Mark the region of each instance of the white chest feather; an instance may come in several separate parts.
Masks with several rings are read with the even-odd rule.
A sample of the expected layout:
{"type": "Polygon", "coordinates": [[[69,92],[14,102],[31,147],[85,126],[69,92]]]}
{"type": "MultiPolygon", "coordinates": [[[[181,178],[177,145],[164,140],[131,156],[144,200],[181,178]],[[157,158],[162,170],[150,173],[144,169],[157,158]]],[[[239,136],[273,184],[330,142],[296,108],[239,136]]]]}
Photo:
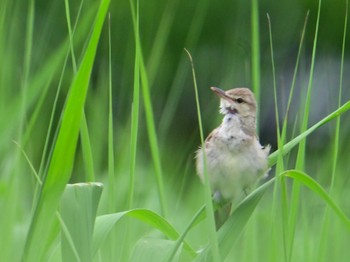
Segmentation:
{"type": "MultiPolygon", "coordinates": [[[[208,175],[213,192],[219,191],[223,198],[232,200],[239,198],[245,190],[254,185],[257,181],[267,170],[267,157],[269,152],[269,148],[263,149],[255,135],[251,136],[242,131],[239,118],[234,115],[226,115],[220,127],[215,130],[206,144],[205,151],[208,175]]],[[[201,149],[197,151],[197,169],[199,176],[203,179],[203,153],[201,149]]]]}

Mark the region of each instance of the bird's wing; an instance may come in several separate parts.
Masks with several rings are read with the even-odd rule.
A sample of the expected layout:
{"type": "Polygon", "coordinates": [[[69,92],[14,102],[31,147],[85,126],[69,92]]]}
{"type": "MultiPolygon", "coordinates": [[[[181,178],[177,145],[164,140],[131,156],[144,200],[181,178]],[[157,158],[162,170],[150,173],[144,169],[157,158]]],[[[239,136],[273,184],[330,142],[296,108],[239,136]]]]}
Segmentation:
{"type": "Polygon", "coordinates": [[[207,147],[207,145],[214,136],[215,136],[218,131],[220,127],[220,126],[218,127],[211,132],[207,137],[205,140],[205,144],[207,147]]]}

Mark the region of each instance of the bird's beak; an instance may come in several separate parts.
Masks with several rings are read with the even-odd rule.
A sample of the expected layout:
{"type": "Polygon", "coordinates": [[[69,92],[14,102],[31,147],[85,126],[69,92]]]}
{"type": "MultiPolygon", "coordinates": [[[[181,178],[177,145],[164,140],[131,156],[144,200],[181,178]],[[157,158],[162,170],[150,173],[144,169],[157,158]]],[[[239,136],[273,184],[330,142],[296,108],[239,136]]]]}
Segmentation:
{"type": "Polygon", "coordinates": [[[211,90],[217,94],[215,95],[217,95],[221,98],[225,99],[229,101],[232,101],[232,98],[227,95],[225,91],[219,88],[215,87],[211,87],[211,90]]]}

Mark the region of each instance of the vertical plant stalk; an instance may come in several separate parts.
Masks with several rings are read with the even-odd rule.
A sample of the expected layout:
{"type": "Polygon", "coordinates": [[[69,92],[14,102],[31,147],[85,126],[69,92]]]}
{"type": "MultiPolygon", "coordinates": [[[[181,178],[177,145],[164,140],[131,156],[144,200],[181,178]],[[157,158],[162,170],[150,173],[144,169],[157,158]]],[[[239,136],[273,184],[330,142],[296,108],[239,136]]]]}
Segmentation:
{"type": "MultiPolygon", "coordinates": [[[[291,85],[285,116],[283,122],[282,133],[280,132],[279,123],[279,118],[276,114],[277,131],[278,139],[278,156],[276,170],[276,174],[279,174],[284,171],[284,164],[283,157],[284,153],[283,151],[283,147],[286,142],[286,138],[288,122],[288,115],[290,108],[291,103],[293,96],[296,79],[297,73],[299,68],[299,64],[305,33],[309,15],[309,10],[306,15],[299,44],[298,52],[291,85]]],[[[276,181],[280,182],[281,191],[282,197],[282,211],[283,221],[288,221],[288,202],[286,185],[284,176],[280,176],[276,181]]],[[[290,235],[288,231],[288,227],[283,226],[282,230],[284,235],[284,253],[287,257],[285,260],[288,261],[288,255],[289,250],[286,243],[291,242],[286,238],[290,235]]],[[[274,193],[274,197],[273,210],[275,210],[272,214],[276,213],[276,208],[277,190],[279,184],[275,183],[274,193]]],[[[275,103],[277,106],[277,99],[275,95],[275,103]]],[[[271,48],[271,52],[273,55],[273,48],[271,48]]],[[[276,112],[278,112],[278,108],[276,106],[276,112]]],[[[270,41],[272,44],[272,36],[270,41]]],[[[273,219],[275,219],[275,215],[273,215],[273,219]]],[[[274,75],[274,82],[276,81],[274,75]]],[[[276,88],[273,89],[276,90],[276,88]]]]}
{"type": "MultiPolygon", "coordinates": [[[[132,105],[131,126],[130,154],[130,169],[129,188],[128,193],[129,191],[128,202],[128,209],[132,209],[133,205],[134,188],[135,178],[136,159],[137,151],[138,131],[139,111],[140,97],[139,99],[140,93],[140,48],[135,44],[135,50],[134,73],[133,99],[132,105]]],[[[135,43],[140,42],[139,37],[139,5],[137,1],[136,13],[134,25],[134,31],[135,43]]],[[[130,0],[131,8],[134,8],[132,4],[132,0],[130,0]]]]}
{"type": "Polygon", "coordinates": [[[70,13],[69,4],[69,0],[65,0],[65,4],[66,16],[68,30],[69,36],[70,49],[72,62],[74,73],[78,72],[77,71],[77,66],[74,49],[73,34],[71,26],[70,13]]]}
{"type": "MultiPolygon", "coordinates": [[[[310,70],[309,83],[308,83],[306,99],[301,128],[301,133],[305,132],[308,126],[310,106],[311,102],[311,93],[313,85],[314,70],[317,45],[319,25],[322,0],[319,0],[318,5],[317,17],[315,29],[311,62],[310,70]]],[[[289,256],[289,261],[291,261],[293,252],[295,230],[296,226],[297,214],[299,208],[300,188],[300,183],[297,181],[293,181],[292,195],[291,200],[291,208],[289,216],[288,226],[290,234],[290,242],[289,246],[290,251],[289,256]]],[[[298,149],[296,164],[296,170],[304,170],[305,161],[306,138],[301,140],[299,144],[298,149]]]]}
{"type": "MultiPolygon", "coordinates": [[[[108,200],[109,212],[111,213],[115,212],[116,201],[115,184],[114,153],[114,141],[113,137],[114,133],[113,126],[113,103],[112,80],[112,53],[111,30],[111,17],[109,12],[108,19],[108,29],[109,61],[108,75],[109,87],[109,105],[108,128],[108,200]]],[[[110,239],[109,248],[110,246],[111,259],[115,259],[115,254],[116,238],[114,234],[111,234],[110,239]]]]}
{"type": "MultiPolygon", "coordinates": [[[[84,110],[82,119],[80,133],[81,141],[83,156],[85,167],[85,181],[91,182],[95,181],[95,175],[93,161],[93,157],[89,135],[88,127],[87,122],[85,111],[84,110]]],[[[77,72],[77,66],[75,54],[74,50],[73,31],[71,25],[70,13],[69,4],[68,0],[65,0],[66,17],[69,36],[70,49],[73,68],[74,74],[78,73],[77,72]]]]}
{"type": "MultiPolygon", "coordinates": [[[[271,59],[272,72],[273,80],[274,100],[275,106],[276,128],[278,148],[280,149],[284,147],[283,146],[284,141],[282,140],[280,127],[279,120],[279,114],[277,94],[277,89],[275,69],[274,59],[273,44],[272,33],[271,20],[269,14],[267,15],[269,30],[270,45],[271,59]]],[[[274,210],[276,209],[275,200],[277,196],[277,188],[279,184],[281,191],[281,195],[282,199],[281,203],[282,213],[282,220],[286,222],[288,217],[287,214],[287,209],[288,205],[287,196],[287,192],[285,180],[283,176],[278,176],[274,188],[274,205],[273,203],[274,210]]],[[[287,262],[288,253],[287,244],[288,228],[282,226],[283,242],[283,248],[284,258],[287,262]]],[[[284,165],[282,152],[281,150],[279,156],[278,154],[278,159],[275,174],[279,174],[284,171],[284,165]]],[[[273,218],[275,221],[275,216],[273,218]]]]}
{"type": "MultiPolygon", "coordinates": [[[[344,62],[346,43],[347,30],[348,16],[348,0],[346,0],[346,10],[345,15],[344,28],[342,44],[341,64],[340,67],[340,75],[338,101],[338,109],[341,105],[342,96],[343,84],[344,62]]],[[[335,176],[337,167],[339,148],[339,143],[340,129],[341,119],[339,116],[336,121],[336,127],[334,137],[333,159],[332,172],[331,186],[330,189],[332,191],[334,186],[335,180],[335,176]]]]}
{"type": "MultiPolygon", "coordinates": [[[[164,191],[164,184],[163,179],[161,162],[159,149],[157,136],[156,131],[154,118],[149,86],[148,76],[146,70],[145,64],[143,59],[141,43],[140,39],[139,32],[135,38],[135,45],[138,50],[139,58],[140,77],[146,118],[146,122],[149,140],[151,152],[155,170],[156,179],[161,211],[162,215],[166,217],[167,213],[166,203],[164,191]]],[[[134,33],[138,32],[136,27],[137,19],[134,4],[132,0],[130,0],[132,15],[134,26],[134,33]]]]}
{"type": "MultiPolygon", "coordinates": [[[[259,11],[258,0],[252,0],[251,5],[251,30],[252,60],[251,59],[252,65],[252,87],[255,94],[255,96],[257,103],[258,108],[257,109],[257,128],[259,128],[259,119],[260,119],[259,115],[260,109],[259,111],[260,105],[260,54],[259,37],[260,39],[259,32],[259,11]]],[[[258,129],[257,132],[259,131],[258,129]]]]}
{"type": "MultiPolygon", "coordinates": [[[[49,148],[50,133],[51,135],[53,125],[54,117],[63,80],[63,78],[67,63],[69,57],[69,53],[70,49],[68,47],[68,50],[64,59],[63,66],[59,80],[52,108],[49,122],[47,130],[46,135],[45,141],[41,156],[40,165],[38,173],[40,178],[43,180],[45,179],[45,172],[47,171],[48,163],[44,160],[47,158],[49,159],[52,155],[53,148],[49,148]]],[[[83,1],[81,1],[76,20],[74,26],[73,31],[73,35],[74,35],[81,12],[83,5],[83,1]]],[[[33,200],[33,204],[37,202],[37,196],[41,185],[37,184],[36,188],[35,189],[33,200]]],[[[58,132],[57,129],[54,135],[53,141],[56,141],[58,132]]],[[[61,119],[57,122],[61,123],[61,119]]],[[[34,209],[34,204],[33,207],[34,209]]]]}
{"type": "Polygon", "coordinates": [[[203,167],[205,182],[204,180],[205,192],[205,198],[207,218],[209,229],[209,239],[212,249],[213,260],[217,262],[221,261],[219,248],[216,230],[214,214],[214,210],[211,195],[211,191],[208,174],[207,172],[206,157],[204,149],[205,149],[205,144],[201,116],[201,112],[199,100],[198,91],[195,72],[192,57],[188,50],[186,48],[185,50],[190,60],[192,70],[192,74],[194,83],[194,87],[196,102],[200,136],[202,152],[203,154],[203,167]]]}
{"type": "MultiPolygon", "coordinates": [[[[334,192],[335,178],[337,169],[339,149],[340,131],[341,123],[341,119],[339,116],[336,120],[336,123],[334,135],[334,140],[332,164],[332,169],[330,189],[330,196],[334,192]]],[[[345,12],[344,27],[342,45],[342,49],[340,69],[339,84],[338,105],[338,109],[341,105],[343,85],[344,61],[345,54],[346,40],[347,31],[348,15],[348,0],[346,0],[346,7],[345,12]]],[[[330,208],[327,206],[323,219],[322,233],[320,239],[319,248],[320,252],[319,252],[317,261],[324,261],[324,257],[325,257],[324,253],[326,249],[325,247],[327,244],[327,238],[328,240],[327,234],[329,234],[330,214],[330,208]]]]}
{"type": "Polygon", "coordinates": [[[113,136],[114,132],[113,131],[113,102],[112,79],[112,55],[111,32],[111,23],[110,14],[109,12],[108,27],[109,52],[109,101],[108,136],[108,167],[109,189],[109,208],[110,212],[114,212],[115,210],[114,205],[115,207],[115,198],[114,200],[115,195],[114,180],[115,179],[114,174],[114,141],[113,136]]]}

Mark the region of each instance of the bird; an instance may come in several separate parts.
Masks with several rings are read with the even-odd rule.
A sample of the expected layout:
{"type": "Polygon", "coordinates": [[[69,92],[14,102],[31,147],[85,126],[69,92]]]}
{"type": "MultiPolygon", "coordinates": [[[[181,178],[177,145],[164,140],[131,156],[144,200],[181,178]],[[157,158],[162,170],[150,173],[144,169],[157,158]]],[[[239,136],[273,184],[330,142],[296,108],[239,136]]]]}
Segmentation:
{"type": "Polygon", "coordinates": [[[239,203],[257,184],[262,177],[267,176],[268,168],[268,164],[267,160],[270,150],[270,145],[262,146],[256,133],[256,121],[257,105],[255,97],[252,91],[248,88],[243,87],[235,88],[225,91],[217,87],[211,87],[211,89],[220,99],[220,112],[223,116],[222,123],[208,135],[204,143],[204,148],[200,147],[196,152],[196,165],[197,173],[203,183],[204,181],[204,168],[206,168],[211,189],[214,205],[218,208],[215,214],[216,226],[218,230],[230,215],[232,205],[239,203]]]}

